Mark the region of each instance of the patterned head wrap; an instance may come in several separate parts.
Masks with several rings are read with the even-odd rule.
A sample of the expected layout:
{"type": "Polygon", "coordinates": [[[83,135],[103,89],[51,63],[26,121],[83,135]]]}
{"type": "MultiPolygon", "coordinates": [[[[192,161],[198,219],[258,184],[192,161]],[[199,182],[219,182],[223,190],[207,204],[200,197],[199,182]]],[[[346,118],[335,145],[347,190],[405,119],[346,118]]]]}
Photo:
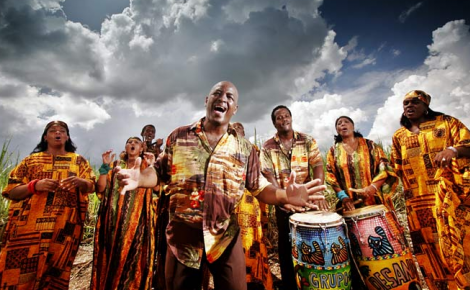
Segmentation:
{"type": "Polygon", "coordinates": [[[404,100],[412,98],[417,98],[423,102],[428,106],[430,105],[431,97],[430,95],[423,91],[419,90],[414,90],[409,92],[405,95],[404,100]]]}

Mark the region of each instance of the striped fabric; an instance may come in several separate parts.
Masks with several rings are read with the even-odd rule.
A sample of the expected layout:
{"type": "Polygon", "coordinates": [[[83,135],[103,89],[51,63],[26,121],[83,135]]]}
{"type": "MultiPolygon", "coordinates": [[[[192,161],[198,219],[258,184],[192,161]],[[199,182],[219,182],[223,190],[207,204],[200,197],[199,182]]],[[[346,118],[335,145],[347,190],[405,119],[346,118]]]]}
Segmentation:
{"type": "MultiPolygon", "coordinates": [[[[128,192],[124,195],[119,194],[121,189],[118,184],[112,170],[108,174],[108,184],[100,205],[98,220],[96,224],[91,289],[101,290],[110,289],[135,289],[150,290],[152,286],[152,279],[154,266],[155,248],[155,209],[152,197],[152,189],[141,188],[128,192]]],[[[120,168],[126,168],[126,163],[121,161],[120,168]]],[[[142,168],[147,166],[143,161],[142,168]]]]}

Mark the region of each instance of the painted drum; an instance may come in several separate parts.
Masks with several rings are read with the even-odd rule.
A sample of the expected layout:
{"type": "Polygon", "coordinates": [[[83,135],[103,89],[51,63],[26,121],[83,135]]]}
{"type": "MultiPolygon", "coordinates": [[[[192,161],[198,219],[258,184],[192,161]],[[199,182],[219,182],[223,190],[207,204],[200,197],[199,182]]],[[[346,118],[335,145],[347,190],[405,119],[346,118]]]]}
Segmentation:
{"type": "Polygon", "coordinates": [[[292,253],[295,270],[296,280],[298,289],[302,290],[325,289],[343,289],[347,290],[351,289],[350,262],[348,250],[349,246],[349,241],[345,232],[346,225],[343,218],[336,213],[330,212],[314,211],[316,212],[298,213],[290,216],[290,223],[292,246],[292,253]]]}
{"type": "Polygon", "coordinates": [[[363,279],[369,290],[380,289],[413,289],[417,290],[422,289],[420,285],[417,269],[414,262],[411,250],[407,245],[403,230],[398,222],[394,213],[390,211],[383,205],[372,205],[342,213],[348,227],[348,233],[351,244],[351,251],[363,279]]]}

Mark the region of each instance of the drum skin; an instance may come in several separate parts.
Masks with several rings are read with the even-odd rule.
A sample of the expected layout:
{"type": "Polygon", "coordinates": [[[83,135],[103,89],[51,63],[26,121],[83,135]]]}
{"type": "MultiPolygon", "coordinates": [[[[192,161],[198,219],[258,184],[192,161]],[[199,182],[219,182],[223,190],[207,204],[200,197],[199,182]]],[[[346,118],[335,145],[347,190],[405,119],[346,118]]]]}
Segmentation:
{"type": "Polygon", "coordinates": [[[380,289],[394,289],[399,290],[418,289],[422,289],[420,285],[416,267],[413,258],[411,250],[407,245],[403,232],[393,213],[387,210],[386,206],[380,205],[373,205],[357,209],[353,211],[345,212],[343,216],[347,224],[349,237],[351,244],[351,249],[352,255],[369,290],[380,289]]]}
{"type": "Polygon", "coordinates": [[[319,212],[296,213],[290,216],[290,224],[292,244],[292,253],[296,276],[297,287],[301,290],[326,289],[340,289],[347,290],[351,289],[350,262],[348,250],[349,246],[349,241],[346,235],[345,230],[346,226],[343,218],[339,215],[333,212],[319,212]]]}

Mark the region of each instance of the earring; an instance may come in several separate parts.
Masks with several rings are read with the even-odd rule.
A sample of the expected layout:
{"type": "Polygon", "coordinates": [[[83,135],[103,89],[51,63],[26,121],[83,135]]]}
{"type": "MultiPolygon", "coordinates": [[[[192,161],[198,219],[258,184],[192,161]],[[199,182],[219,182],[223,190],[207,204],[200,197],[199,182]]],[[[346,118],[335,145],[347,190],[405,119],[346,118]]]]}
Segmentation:
{"type": "Polygon", "coordinates": [[[427,109],[425,114],[428,115],[428,111],[427,109]]]}

